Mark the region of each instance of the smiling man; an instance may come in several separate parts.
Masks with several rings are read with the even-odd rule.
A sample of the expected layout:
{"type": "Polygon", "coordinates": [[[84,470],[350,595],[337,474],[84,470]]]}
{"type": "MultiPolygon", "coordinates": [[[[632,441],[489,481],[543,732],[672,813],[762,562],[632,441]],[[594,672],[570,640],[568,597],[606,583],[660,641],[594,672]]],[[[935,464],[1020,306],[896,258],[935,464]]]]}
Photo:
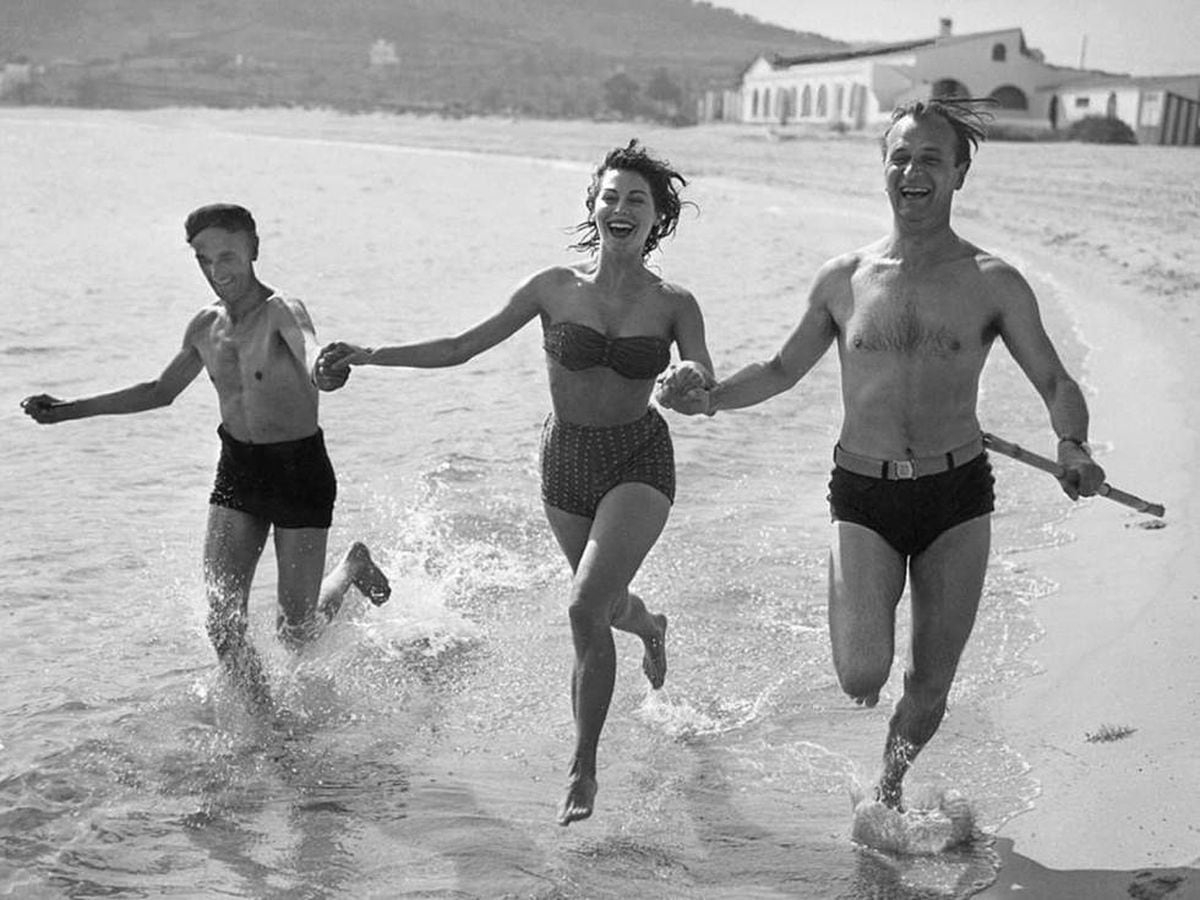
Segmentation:
{"type": "Polygon", "coordinates": [[[1001,339],[1044,401],[1057,438],[1063,488],[1072,499],[1094,493],[1103,482],[1104,471],[1091,460],[1087,446],[1088,414],[1082,392],[1063,366],[1042,325],[1035,296],[1024,278],[1009,264],[959,237],[950,226],[951,207],[985,131],[972,101],[934,100],[897,107],[881,140],[884,180],[893,215],[891,233],[873,244],[830,260],[818,272],[801,320],[774,358],[742,369],[709,390],[680,391],[668,402],[679,411],[694,414],[751,406],[793,387],[835,341],[840,361],[844,415],[829,490],[832,519],[828,612],[834,664],[843,689],[860,705],[874,706],[887,680],[894,655],[895,611],[907,582],[911,587],[912,646],[902,694],[891,720],[875,799],[900,808],[902,781],[911,763],[939,727],[958,662],[972,629],[981,596],[989,549],[994,484],[977,417],[980,372],[996,338],[1001,339]]]}
{"type": "Polygon", "coordinates": [[[264,285],[254,271],[260,242],[251,212],[233,204],[214,204],[194,210],[185,221],[185,234],[201,270],[217,299],[192,317],[180,349],[156,379],[116,391],[67,402],[43,393],[25,399],[21,405],[36,422],[50,424],[93,416],[136,413],[167,406],[204,370],[219,395],[221,452],[210,502],[204,553],[204,573],[209,606],[207,629],[220,660],[261,706],[269,699],[262,661],[247,637],[248,593],[257,564],[272,527],[278,567],[278,634],[292,647],[310,640],[337,611],[352,583],[377,605],[387,600],[391,587],[363,544],[355,542],[338,565],[323,579],[327,539],[337,484],[318,423],[318,389],[333,390],[345,383],[348,372],[316,375],[313,371],[318,350],[313,325],[303,304],[264,285]]]}

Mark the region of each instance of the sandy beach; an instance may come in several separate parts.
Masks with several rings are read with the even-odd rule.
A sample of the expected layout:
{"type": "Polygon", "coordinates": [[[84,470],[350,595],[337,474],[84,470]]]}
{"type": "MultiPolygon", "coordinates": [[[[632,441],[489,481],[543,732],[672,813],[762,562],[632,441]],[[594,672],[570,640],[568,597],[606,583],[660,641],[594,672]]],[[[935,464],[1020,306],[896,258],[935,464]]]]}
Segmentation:
{"type": "MultiPolygon", "coordinates": [[[[1092,415],[1091,437],[1114,485],[1166,506],[1165,528],[1118,504],[1095,498],[1065,512],[1063,528],[1075,537],[1060,547],[1031,552],[1028,563],[1059,586],[1036,606],[1044,636],[1030,652],[1041,673],[1017,687],[998,715],[1042,787],[1032,809],[1001,826],[995,839],[1006,864],[985,897],[1123,897],[1135,883],[1143,896],[1200,897],[1200,756],[1195,750],[1200,721],[1200,562],[1196,521],[1200,508],[1200,482],[1192,462],[1200,448],[1200,402],[1194,390],[1200,349],[1200,260],[1194,241],[1200,230],[1200,154],[1189,148],[992,144],[982,147],[956,208],[959,232],[1017,262],[1038,258],[1065,283],[1086,286],[1087,303],[1067,311],[1090,350],[1078,375],[1088,392],[1092,415]],[[1090,740],[1107,730],[1131,730],[1120,740],[1090,740]]],[[[205,125],[309,136],[592,161],[599,150],[636,136],[667,155],[691,177],[719,176],[780,184],[878,212],[882,230],[888,221],[873,138],[775,134],[730,127],[671,130],[622,124],[342,116],[318,112],[271,121],[260,114],[201,113],[205,125]]],[[[1029,449],[1054,454],[1048,427],[1044,443],[1029,449]]]]}
{"type": "Polygon", "coordinates": [[[1199,758],[1193,749],[1200,722],[1194,699],[1200,690],[1197,642],[1200,590],[1195,519],[1199,486],[1192,463],[1196,450],[1197,265],[1185,242],[1194,234],[1198,206],[1194,174],[1175,189],[1175,199],[1141,204],[1132,184],[1123,200],[1128,213],[1114,216],[1113,202],[1122,192],[1082,192],[1064,209],[1035,204],[1024,215],[1028,230],[1070,233],[1066,253],[1048,242],[1028,252],[1053,255],[1058,276],[1085,287],[1086,307],[1070,311],[1090,349],[1082,377],[1089,389],[1093,436],[1112,483],[1166,504],[1165,528],[1122,506],[1095,500],[1072,512],[1064,527],[1076,537],[1064,546],[1032,553],[1029,562],[1061,587],[1036,606],[1045,634],[1030,653],[1043,673],[1024,684],[1001,711],[1003,727],[1032,766],[1042,789],[1033,809],[1000,828],[1001,848],[1011,859],[986,897],[1008,896],[1019,886],[1043,885],[1048,897],[1124,896],[1135,883],[1143,896],[1200,897],[1196,866],[1200,859],[1199,758]],[[1119,741],[1092,740],[1106,728],[1134,730],[1119,741]],[[1145,868],[1191,866],[1184,872],[1145,872],[1145,868]]]}
{"type": "MultiPolygon", "coordinates": [[[[997,881],[981,897],[1066,898],[1143,897],[1200,898],[1200,704],[1200,533],[1200,476],[1193,462],[1200,448],[1200,400],[1195,391],[1200,363],[1200,153],[1197,149],[996,143],[982,147],[956,206],[959,233],[1020,265],[1033,261],[1084,298],[1064,311],[1088,351],[1072,368],[1086,388],[1092,415],[1091,440],[1112,484],[1167,507],[1162,522],[1101,498],[1065,507],[1061,527],[1072,538],[1057,546],[1028,551],[1025,564],[1058,586],[1037,602],[1036,614],[1044,633],[1028,652],[1039,673],[1012,688],[995,715],[1041,787],[1031,809],[1004,823],[992,837],[1004,863],[997,881]]],[[[135,114],[148,127],[227,129],[296,139],[357,141],[592,162],[602,150],[637,136],[693,178],[718,177],[781,185],[827,202],[831,198],[879,219],[881,234],[888,222],[874,138],[859,136],[774,134],[727,126],[677,130],[618,123],[449,120],[308,112],[162,110],[135,114]]],[[[1028,449],[1053,456],[1053,439],[1048,424],[1041,441],[1028,449]]],[[[804,243],[803,222],[797,222],[796,243],[804,243]]]]}

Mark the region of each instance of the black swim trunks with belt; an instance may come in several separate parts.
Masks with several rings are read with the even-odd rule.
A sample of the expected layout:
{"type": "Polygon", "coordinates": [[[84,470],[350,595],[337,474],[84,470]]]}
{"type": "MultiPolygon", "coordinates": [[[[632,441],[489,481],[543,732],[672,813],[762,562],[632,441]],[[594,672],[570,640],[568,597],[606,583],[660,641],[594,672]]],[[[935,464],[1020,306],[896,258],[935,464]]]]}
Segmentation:
{"type": "Polygon", "coordinates": [[[835,446],[829,497],[832,520],[855,523],[875,531],[903,556],[914,556],[926,549],[940,535],[956,525],[994,511],[994,481],[981,436],[942,454],[925,457],[888,460],[862,456],[835,446]]]}

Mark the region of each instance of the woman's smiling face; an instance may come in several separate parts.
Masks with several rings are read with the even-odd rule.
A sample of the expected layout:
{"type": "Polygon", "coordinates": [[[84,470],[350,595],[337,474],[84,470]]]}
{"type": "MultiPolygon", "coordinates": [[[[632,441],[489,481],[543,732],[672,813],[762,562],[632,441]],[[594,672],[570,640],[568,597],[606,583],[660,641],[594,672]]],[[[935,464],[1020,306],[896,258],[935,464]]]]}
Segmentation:
{"type": "Polygon", "coordinates": [[[602,176],[594,204],[593,217],[600,236],[602,247],[613,250],[624,250],[628,248],[641,256],[647,239],[658,218],[650,184],[644,176],[630,170],[608,169],[602,176]]]}

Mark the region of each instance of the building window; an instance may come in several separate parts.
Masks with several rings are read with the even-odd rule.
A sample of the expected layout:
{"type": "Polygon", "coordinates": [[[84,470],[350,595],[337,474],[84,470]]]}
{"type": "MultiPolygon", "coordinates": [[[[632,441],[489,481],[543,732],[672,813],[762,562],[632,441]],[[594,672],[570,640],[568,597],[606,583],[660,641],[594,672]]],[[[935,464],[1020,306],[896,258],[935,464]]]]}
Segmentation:
{"type": "Polygon", "coordinates": [[[770,118],[771,114],[771,93],[770,89],[764,89],[762,105],[762,118],[770,118]]]}
{"type": "Polygon", "coordinates": [[[1075,98],[1074,103],[1075,108],[1082,109],[1088,108],[1090,104],[1090,98],[1085,96],[1080,96],[1075,98]]]}
{"type": "Polygon", "coordinates": [[[1026,95],[1021,89],[1011,85],[1004,85],[992,92],[991,97],[1001,109],[1028,110],[1028,100],[1026,95]]]}
{"type": "Polygon", "coordinates": [[[756,88],[752,94],[751,114],[751,118],[756,118],[758,114],[759,98],[758,90],[756,88]]]}
{"type": "Polygon", "coordinates": [[[844,99],[845,91],[843,85],[837,85],[835,89],[832,115],[836,118],[840,118],[844,107],[844,99]]]}
{"type": "Polygon", "coordinates": [[[825,85],[819,85],[817,93],[815,116],[819,118],[823,118],[827,117],[827,91],[825,85]]]}
{"type": "Polygon", "coordinates": [[[801,95],[800,106],[800,117],[805,118],[812,116],[812,95],[810,85],[806,84],[803,88],[801,95]]]}
{"type": "Polygon", "coordinates": [[[1002,43],[996,43],[992,49],[992,61],[997,62],[1006,62],[1006,46],[1002,43]]]}

